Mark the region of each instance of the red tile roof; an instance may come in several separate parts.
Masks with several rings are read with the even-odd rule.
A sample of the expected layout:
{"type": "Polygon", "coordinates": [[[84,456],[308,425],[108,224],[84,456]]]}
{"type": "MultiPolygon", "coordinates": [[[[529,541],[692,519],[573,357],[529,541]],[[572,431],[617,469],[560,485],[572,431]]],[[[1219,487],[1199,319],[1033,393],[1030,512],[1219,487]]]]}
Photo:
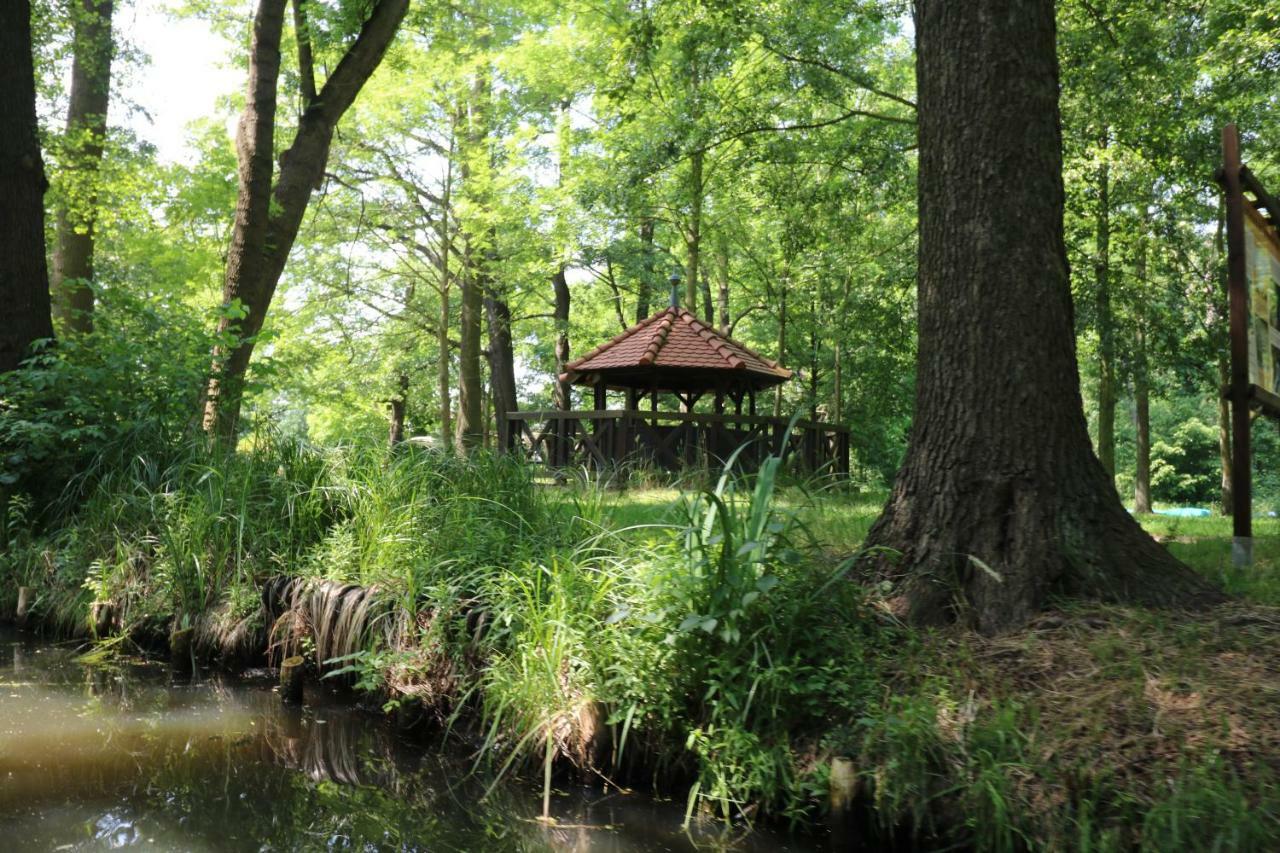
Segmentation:
{"type": "Polygon", "coordinates": [[[638,323],[616,337],[565,366],[566,376],[571,382],[585,379],[584,375],[604,371],[634,371],[646,369],[660,373],[666,369],[707,371],[749,375],[752,384],[771,385],[788,380],[792,374],[790,370],[762,356],[705,324],[685,308],[667,308],[638,323]]]}

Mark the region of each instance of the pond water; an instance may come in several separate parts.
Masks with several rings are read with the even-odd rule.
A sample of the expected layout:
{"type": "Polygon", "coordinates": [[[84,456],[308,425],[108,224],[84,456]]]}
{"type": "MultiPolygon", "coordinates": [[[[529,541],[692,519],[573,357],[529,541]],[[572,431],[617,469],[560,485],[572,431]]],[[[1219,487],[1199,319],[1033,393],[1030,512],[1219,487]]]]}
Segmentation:
{"type": "Polygon", "coordinates": [[[320,689],[309,693],[306,709],[284,708],[265,677],[203,676],[188,684],[173,685],[164,666],[142,661],[92,666],[79,663],[74,648],[0,629],[0,851],[65,851],[123,849],[202,851],[243,850],[486,850],[661,851],[711,849],[807,851],[817,849],[817,841],[758,832],[729,834],[714,821],[682,831],[683,804],[591,789],[556,790],[552,803],[553,824],[540,823],[541,790],[536,784],[505,780],[484,797],[489,785],[454,748],[442,750],[408,740],[380,719],[351,708],[320,689]]]}

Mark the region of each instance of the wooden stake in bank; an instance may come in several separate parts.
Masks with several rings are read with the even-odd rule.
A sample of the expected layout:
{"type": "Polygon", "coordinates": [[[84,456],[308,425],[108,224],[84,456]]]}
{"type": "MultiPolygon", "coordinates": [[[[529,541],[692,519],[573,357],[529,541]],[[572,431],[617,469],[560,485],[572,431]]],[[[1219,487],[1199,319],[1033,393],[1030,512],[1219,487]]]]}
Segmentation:
{"type": "Polygon", "coordinates": [[[1252,498],[1251,409],[1280,419],[1280,206],[1242,161],[1238,128],[1231,123],[1222,130],[1223,165],[1215,177],[1223,188],[1227,246],[1227,278],[1230,331],[1230,386],[1224,391],[1231,403],[1232,422],[1233,564],[1238,567],[1252,565],[1252,498]]]}
{"type": "Polygon", "coordinates": [[[18,589],[17,604],[15,614],[15,621],[19,628],[25,628],[29,620],[29,611],[35,597],[33,591],[30,587],[23,586],[18,589]]]}
{"type": "Polygon", "coordinates": [[[194,666],[193,649],[194,629],[190,627],[184,627],[173,630],[170,635],[170,663],[172,674],[177,677],[187,677],[193,673],[194,666]]]}
{"type": "Polygon", "coordinates": [[[296,655],[286,659],[281,663],[279,688],[282,701],[288,704],[301,704],[303,700],[303,695],[305,668],[305,659],[301,656],[296,655]]]}

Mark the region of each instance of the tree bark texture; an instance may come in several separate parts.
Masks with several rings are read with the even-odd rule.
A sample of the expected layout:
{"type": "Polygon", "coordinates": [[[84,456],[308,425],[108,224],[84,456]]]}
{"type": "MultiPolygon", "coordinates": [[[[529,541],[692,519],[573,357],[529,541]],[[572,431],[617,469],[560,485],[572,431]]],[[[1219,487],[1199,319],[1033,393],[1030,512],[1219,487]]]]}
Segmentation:
{"type": "Polygon", "coordinates": [[[390,412],[389,435],[389,445],[393,448],[404,441],[407,402],[410,380],[408,374],[401,374],[398,378],[398,395],[388,401],[390,412]]]}
{"type": "Polygon", "coordinates": [[[80,0],[73,5],[73,62],[62,166],[67,189],[56,211],[56,239],[51,280],[53,309],[64,330],[73,334],[91,332],[95,297],[90,284],[94,277],[94,232],[97,216],[99,174],[105,143],[114,44],[112,34],[113,0],[80,0]]]}
{"type": "MultiPolygon", "coordinates": [[[[482,271],[476,269],[473,257],[461,281],[461,306],[459,350],[459,403],[456,429],[459,452],[467,452],[483,445],[484,427],[482,375],[480,366],[484,283],[482,271]]],[[[468,257],[474,254],[468,249],[468,257]]]]}
{"type": "Polygon", "coordinates": [[[246,313],[243,318],[228,314],[219,322],[218,333],[233,335],[237,342],[216,351],[204,412],[204,429],[227,444],[234,444],[246,370],[259,332],[302,221],[312,190],[321,182],[336,125],[383,58],[407,10],[409,0],[377,0],[358,35],[329,76],[315,100],[306,106],[289,148],[281,155],[279,172],[272,186],[274,131],[281,42],[286,0],[259,0],[251,46],[248,94],[238,129],[239,192],[224,281],[224,305],[238,301],[246,313]]]}
{"type": "Polygon", "coordinates": [[[648,317],[651,309],[651,296],[656,292],[655,269],[655,221],[650,215],[641,219],[639,227],[639,234],[642,250],[642,279],[638,288],[635,318],[635,322],[640,322],[648,317]]]}
{"type": "Polygon", "coordinates": [[[1148,514],[1152,513],[1150,456],[1151,450],[1150,431],[1149,398],[1150,389],[1145,334],[1144,329],[1138,328],[1135,344],[1134,386],[1135,408],[1135,513],[1148,514]]]}
{"type": "MultiPolygon", "coordinates": [[[[1150,514],[1152,510],[1150,479],[1151,475],[1150,460],[1150,367],[1148,357],[1146,330],[1146,314],[1140,299],[1136,306],[1136,328],[1134,344],[1133,372],[1135,436],[1135,482],[1134,505],[1135,513],[1150,514]]],[[[1147,282],[1147,222],[1144,216],[1142,231],[1139,236],[1135,272],[1139,283],[1145,286],[1147,282]]]]}
{"type": "MultiPolygon", "coordinates": [[[[452,283],[450,262],[452,251],[450,227],[451,198],[453,187],[453,171],[456,134],[451,132],[450,143],[450,155],[441,196],[442,200],[438,228],[438,237],[440,245],[438,265],[440,280],[439,296],[440,300],[437,333],[438,358],[437,363],[437,389],[439,400],[441,447],[448,447],[453,439],[452,424],[452,385],[450,372],[451,352],[449,333],[451,318],[451,293],[452,283]]],[[[453,126],[456,132],[457,121],[453,126]]]]}
{"type": "Polygon", "coordinates": [[[485,299],[489,338],[488,356],[490,369],[497,447],[501,452],[509,449],[510,425],[506,418],[507,413],[518,409],[511,322],[512,316],[508,303],[496,294],[490,293],[485,299]]]}
{"type": "Polygon", "coordinates": [[[698,312],[699,278],[701,259],[701,240],[704,185],[703,175],[704,167],[704,152],[696,151],[690,157],[689,189],[691,200],[690,218],[686,238],[687,257],[685,302],[687,309],[696,316],[698,312]]]}
{"type": "Polygon", "coordinates": [[[1227,355],[1225,351],[1219,354],[1218,365],[1219,392],[1218,399],[1218,443],[1220,459],[1220,485],[1222,512],[1224,516],[1231,517],[1234,513],[1233,467],[1232,444],[1231,402],[1225,391],[1230,387],[1230,371],[1227,355]]]}
{"type": "Polygon", "coordinates": [[[959,620],[987,634],[1022,625],[1056,592],[1159,604],[1217,601],[1221,594],[1155,543],[1128,514],[1091,447],[1080,396],[1063,225],[1063,189],[1053,0],[917,0],[916,13],[920,159],[917,396],[909,449],[886,508],[869,533],[867,545],[893,548],[901,558],[880,558],[880,565],[896,585],[895,605],[908,620],[925,624],[959,620]]]}
{"type": "Polygon", "coordinates": [[[716,258],[718,288],[717,299],[718,321],[718,329],[722,335],[729,336],[731,324],[729,293],[729,255],[728,248],[723,238],[717,247],[716,258]]]}
{"type": "MultiPolygon", "coordinates": [[[[1098,363],[1098,423],[1097,432],[1098,458],[1105,471],[1114,478],[1115,470],[1115,417],[1117,398],[1115,368],[1115,335],[1110,284],[1110,181],[1109,168],[1105,158],[1098,172],[1096,223],[1095,294],[1096,326],[1099,340],[1098,363]]],[[[1101,144],[1104,159],[1108,149],[1108,138],[1104,132],[1101,144]]]]}
{"type": "MultiPolygon", "coordinates": [[[[774,359],[779,363],[783,363],[786,357],[786,347],[788,312],[787,307],[788,275],[784,274],[778,281],[778,327],[777,354],[774,359]]],[[[775,387],[773,413],[773,417],[777,418],[782,416],[783,386],[780,384],[775,387]]]]}
{"type": "Polygon", "coordinates": [[[570,410],[572,406],[571,385],[560,378],[564,373],[566,364],[570,361],[570,349],[569,328],[571,305],[571,297],[564,266],[560,266],[552,278],[554,304],[553,311],[553,320],[556,331],[555,351],[556,365],[556,379],[553,392],[555,408],[564,411],[570,410]]]}
{"type": "MultiPolygon", "coordinates": [[[[489,286],[484,232],[468,231],[464,253],[464,272],[460,280],[461,294],[459,340],[459,399],[456,427],[458,451],[465,453],[484,445],[484,426],[483,385],[480,357],[483,326],[483,297],[489,286]]],[[[488,207],[486,174],[476,175],[476,166],[480,166],[481,172],[488,168],[489,102],[491,95],[490,69],[483,67],[478,69],[472,81],[467,108],[461,170],[462,188],[482,207],[488,207]],[[472,191],[473,177],[482,188],[480,192],[472,191]]]]}
{"type": "Polygon", "coordinates": [[[1219,284],[1219,304],[1215,312],[1218,344],[1218,440],[1220,459],[1220,485],[1222,514],[1228,518],[1234,515],[1234,506],[1231,404],[1228,394],[1231,382],[1227,327],[1229,313],[1227,309],[1228,289],[1227,258],[1225,242],[1226,212],[1224,200],[1219,200],[1217,223],[1214,242],[1219,284]]]}
{"type": "Polygon", "coordinates": [[[10,0],[0,4],[0,111],[0,247],[0,302],[4,307],[0,327],[0,372],[14,370],[27,355],[34,340],[53,337],[45,243],[43,195],[47,187],[37,127],[29,0],[10,0]]]}

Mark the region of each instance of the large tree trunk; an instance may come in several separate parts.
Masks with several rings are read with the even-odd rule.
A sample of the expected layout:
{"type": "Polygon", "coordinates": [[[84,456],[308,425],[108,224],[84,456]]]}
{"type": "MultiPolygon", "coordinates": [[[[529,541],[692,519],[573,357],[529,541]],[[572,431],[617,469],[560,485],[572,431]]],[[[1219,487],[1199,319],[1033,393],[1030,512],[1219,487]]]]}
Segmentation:
{"type": "Polygon", "coordinates": [[[56,239],[51,280],[54,311],[67,332],[80,333],[91,331],[95,295],[89,285],[94,276],[94,232],[97,216],[99,174],[106,136],[111,66],[114,47],[111,26],[113,0],[81,0],[73,6],[73,37],[74,53],[63,162],[68,191],[60,201],[56,215],[56,239]]]}
{"type": "Polygon", "coordinates": [[[233,335],[237,342],[214,352],[213,372],[206,394],[204,429],[225,443],[234,444],[245,376],[254,345],[302,221],[312,190],[320,184],[336,126],[382,59],[407,10],[409,0],[377,0],[361,30],[316,97],[303,111],[290,147],[281,155],[279,174],[272,188],[273,142],[281,42],[286,0],[259,0],[250,55],[248,96],[238,129],[239,193],[224,281],[224,305],[239,303],[244,313],[228,311],[218,325],[220,335],[233,335]]]}
{"type": "Polygon", "coordinates": [[[29,353],[34,340],[53,337],[45,245],[43,196],[47,186],[38,136],[29,0],[8,0],[0,5],[0,91],[0,271],[0,302],[4,307],[0,327],[0,372],[14,370],[29,353]]]}
{"type": "Polygon", "coordinates": [[[510,424],[506,417],[507,413],[518,409],[514,363],[514,353],[511,324],[512,318],[509,304],[497,295],[490,293],[485,299],[489,336],[488,356],[489,360],[497,445],[499,451],[508,451],[510,444],[510,424]]]}
{"type": "Polygon", "coordinates": [[[1055,592],[1097,595],[1108,599],[1173,604],[1218,600],[1221,594],[1155,543],[1126,512],[1091,447],[1080,396],[1062,218],[1063,200],[1053,0],[917,0],[916,17],[919,106],[919,240],[917,396],[909,448],[888,504],[868,535],[868,544],[898,550],[902,558],[880,563],[897,585],[896,606],[916,624],[961,620],[987,633],[1023,624],[1055,592]]]}
{"type": "Polygon", "coordinates": [[[1105,471],[1114,479],[1115,470],[1115,417],[1117,398],[1115,366],[1114,320],[1111,302],[1110,275],[1110,182],[1109,167],[1106,161],[1108,138],[1104,131],[1101,142],[1103,162],[1099,169],[1096,221],[1095,294],[1096,325],[1099,338],[1098,423],[1097,433],[1098,457],[1105,471]]]}

